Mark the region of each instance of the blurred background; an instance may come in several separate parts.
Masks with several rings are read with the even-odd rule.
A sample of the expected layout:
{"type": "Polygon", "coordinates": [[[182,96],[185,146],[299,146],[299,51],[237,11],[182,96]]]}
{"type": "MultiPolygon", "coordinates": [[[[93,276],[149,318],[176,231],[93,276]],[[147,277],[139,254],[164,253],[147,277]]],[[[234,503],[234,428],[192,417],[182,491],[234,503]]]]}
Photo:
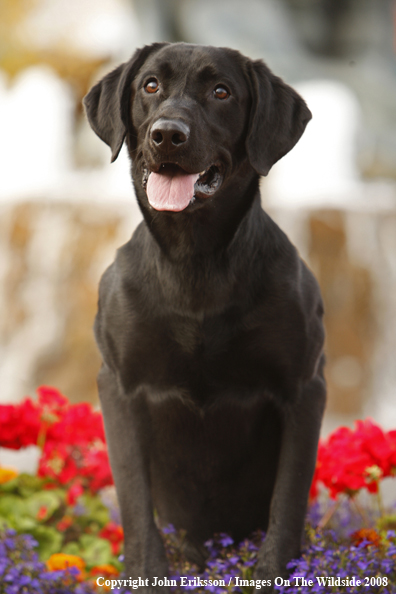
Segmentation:
{"type": "Polygon", "coordinates": [[[110,166],[110,150],[89,129],[80,102],[90,86],[109,70],[130,57],[136,47],[160,40],[231,46],[254,58],[263,58],[272,70],[298,89],[313,112],[313,119],[298,146],[277,164],[262,183],[263,205],[290,237],[319,279],[325,302],[326,314],[329,399],[324,430],[369,415],[388,429],[396,426],[396,1],[390,0],[124,0],[0,0],[0,403],[15,402],[33,393],[39,384],[55,385],[72,401],[97,401],[96,376],[100,363],[92,332],[99,277],[114,257],[116,248],[127,241],[141,217],[130,182],[128,158],[123,150],[118,160],[110,166]]]}

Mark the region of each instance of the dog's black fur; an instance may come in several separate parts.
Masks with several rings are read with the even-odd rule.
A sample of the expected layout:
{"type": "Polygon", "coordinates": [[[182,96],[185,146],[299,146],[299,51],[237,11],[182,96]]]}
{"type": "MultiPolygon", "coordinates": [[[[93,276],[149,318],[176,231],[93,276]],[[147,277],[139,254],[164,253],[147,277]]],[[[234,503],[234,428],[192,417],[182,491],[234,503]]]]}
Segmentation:
{"type": "Polygon", "coordinates": [[[302,98],[259,61],[252,61],[231,49],[159,43],[139,49],[130,60],[106,76],[85,98],[87,117],[96,134],[111,147],[114,161],[125,139],[132,162],[133,183],[144,219],[102,278],[95,334],[104,361],[98,380],[112,467],[125,531],[125,558],[127,575],[144,578],[168,574],[164,550],[154,519],[154,509],[162,525],[171,524],[186,531],[186,556],[201,564],[205,556],[204,541],[217,532],[229,532],[237,541],[260,527],[268,533],[258,556],[255,577],[273,581],[276,576],[286,576],[286,562],[298,556],[325,399],[322,302],[316,281],[288,239],[260,206],[259,178],[299,140],[311,115],[302,98]],[[198,173],[213,165],[220,184],[212,194],[197,189],[195,199],[181,212],[158,211],[150,206],[145,189],[148,172],[159,172],[162,165],[175,164],[187,173],[198,173]],[[165,121],[158,141],[153,132],[165,121]]]}

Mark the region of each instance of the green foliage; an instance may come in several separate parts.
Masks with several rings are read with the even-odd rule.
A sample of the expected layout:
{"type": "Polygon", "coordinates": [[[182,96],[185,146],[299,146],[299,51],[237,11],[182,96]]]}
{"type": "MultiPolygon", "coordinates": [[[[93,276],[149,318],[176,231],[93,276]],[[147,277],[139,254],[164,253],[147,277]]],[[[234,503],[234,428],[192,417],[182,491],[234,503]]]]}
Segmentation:
{"type": "Polygon", "coordinates": [[[71,554],[80,556],[85,562],[88,568],[89,567],[108,563],[112,555],[110,543],[106,540],[97,536],[88,534],[83,534],[78,541],[71,542],[64,547],[62,552],[66,554],[71,554]]]}
{"type": "Polygon", "coordinates": [[[40,559],[44,561],[49,558],[52,554],[61,552],[80,556],[85,561],[87,568],[100,564],[111,564],[121,569],[117,556],[113,554],[111,545],[109,541],[99,536],[100,531],[110,522],[110,516],[108,508],[103,504],[98,495],[83,493],[73,505],[68,505],[67,498],[67,489],[58,488],[47,489],[53,486],[48,480],[25,474],[22,474],[7,482],[0,485],[0,528],[12,528],[19,534],[31,534],[38,543],[37,551],[40,559]]]}
{"type": "Polygon", "coordinates": [[[0,485],[0,492],[7,493],[11,493],[18,494],[24,497],[27,497],[32,494],[36,492],[41,490],[43,486],[43,481],[39,477],[31,475],[26,473],[22,473],[17,476],[9,481],[4,483],[0,485]]]}
{"type": "Polygon", "coordinates": [[[377,520],[376,525],[377,528],[380,533],[383,533],[392,530],[396,532],[396,514],[385,514],[377,520]]]}
{"type": "Polygon", "coordinates": [[[62,534],[53,527],[42,525],[35,525],[29,532],[35,539],[38,543],[38,552],[40,560],[44,561],[49,558],[52,554],[61,552],[63,539],[62,534]]]}

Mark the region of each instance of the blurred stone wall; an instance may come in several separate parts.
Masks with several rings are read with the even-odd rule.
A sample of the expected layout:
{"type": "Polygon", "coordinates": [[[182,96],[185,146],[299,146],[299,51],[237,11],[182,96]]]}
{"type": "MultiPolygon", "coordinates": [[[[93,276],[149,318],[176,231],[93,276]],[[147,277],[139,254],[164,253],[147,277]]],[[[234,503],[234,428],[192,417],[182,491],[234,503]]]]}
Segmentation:
{"type": "Polygon", "coordinates": [[[298,246],[300,253],[314,272],[320,284],[325,306],[326,346],[326,377],[328,385],[327,417],[330,428],[366,415],[371,415],[388,427],[394,426],[396,422],[396,368],[395,364],[396,336],[396,208],[377,208],[374,203],[370,209],[331,208],[270,209],[271,214],[288,234],[291,240],[298,246]]]}
{"type": "Polygon", "coordinates": [[[327,377],[329,392],[329,410],[340,414],[353,415],[359,414],[363,404],[370,394],[373,381],[373,370],[370,365],[374,353],[377,325],[376,320],[373,272],[368,267],[356,261],[348,251],[347,224],[347,214],[339,211],[324,211],[311,214],[308,221],[310,237],[309,259],[321,286],[325,303],[327,336],[326,353],[328,358],[327,377]]]}
{"type": "Polygon", "coordinates": [[[127,240],[136,221],[136,213],[133,209],[87,204],[26,202],[28,203],[2,205],[0,221],[0,281],[2,288],[0,295],[0,402],[18,400],[28,393],[32,395],[39,384],[55,385],[73,401],[87,400],[96,401],[96,376],[100,363],[92,332],[97,300],[97,287],[101,274],[114,258],[116,248],[127,240]]]}

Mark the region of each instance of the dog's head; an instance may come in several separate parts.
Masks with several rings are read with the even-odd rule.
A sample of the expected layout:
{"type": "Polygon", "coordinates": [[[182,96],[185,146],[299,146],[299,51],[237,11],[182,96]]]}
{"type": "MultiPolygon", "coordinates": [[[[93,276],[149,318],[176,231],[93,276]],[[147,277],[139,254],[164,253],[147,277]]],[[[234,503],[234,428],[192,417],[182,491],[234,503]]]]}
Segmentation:
{"type": "Polygon", "coordinates": [[[262,61],[253,61],[230,49],[183,44],[156,43],[136,51],[130,61],[121,65],[95,85],[84,99],[88,119],[94,131],[112,149],[112,161],[116,160],[125,138],[133,163],[133,176],[138,195],[144,196],[155,210],[182,211],[194,202],[199,205],[218,195],[233,184],[233,173],[244,163],[249,165],[252,174],[267,175],[272,165],[293,148],[301,136],[312,115],[302,98],[279,78],[273,75],[262,61]]]}

